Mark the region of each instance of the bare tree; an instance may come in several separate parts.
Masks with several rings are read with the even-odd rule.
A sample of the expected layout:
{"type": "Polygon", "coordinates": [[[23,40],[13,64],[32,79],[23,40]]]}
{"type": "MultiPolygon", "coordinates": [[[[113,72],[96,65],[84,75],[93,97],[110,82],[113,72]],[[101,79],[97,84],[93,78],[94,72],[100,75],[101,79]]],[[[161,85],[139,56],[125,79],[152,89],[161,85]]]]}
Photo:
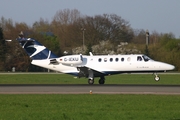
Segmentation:
{"type": "Polygon", "coordinates": [[[79,11],[75,9],[74,10],[64,9],[66,10],[61,10],[56,13],[52,22],[51,25],[53,29],[53,33],[56,34],[60,42],[60,45],[62,49],[67,49],[72,48],[72,45],[76,46],[78,42],[77,43],[78,39],[78,36],[80,36],[79,33],[80,33],[80,29],[78,28],[77,27],[75,23],[76,22],[78,21],[81,15],[79,11]]]}
{"type": "Polygon", "coordinates": [[[55,21],[63,25],[67,25],[72,24],[77,21],[80,17],[81,16],[80,12],[76,9],[72,10],[68,9],[63,9],[65,10],[61,10],[56,13],[54,17],[53,21],[55,21]]]}
{"type": "Polygon", "coordinates": [[[81,19],[78,24],[82,27],[85,27],[86,29],[86,39],[88,39],[88,41],[91,41],[91,44],[98,44],[96,43],[102,40],[111,40],[111,41],[116,43],[122,41],[131,41],[133,34],[133,32],[131,28],[130,27],[129,23],[123,19],[121,17],[114,14],[106,15],[108,14],[105,14],[101,15],[97,15],[93,17],[91,17],[87,16],[81,19]]]}
{"type": "Polygon", "coordinates": [[[44,20],[43,18],[40,18],[40,20],[35,22],[34,23],[32,27],[33,31],[39,32],[48,31],[53,31],[51,29],[50,22],[49,24],[48,20],[44,20]]]}

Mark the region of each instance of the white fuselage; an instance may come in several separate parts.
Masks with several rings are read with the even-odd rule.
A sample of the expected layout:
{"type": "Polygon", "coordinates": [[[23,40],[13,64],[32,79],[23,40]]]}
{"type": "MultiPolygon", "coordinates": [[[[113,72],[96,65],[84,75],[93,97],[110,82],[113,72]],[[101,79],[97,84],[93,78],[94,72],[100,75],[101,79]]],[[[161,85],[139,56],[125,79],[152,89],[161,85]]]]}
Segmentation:
{"type": "Polygon", "coordinates": [[[174,66],[166,63],[155,61],[141,54],[136,54],[138,55],[103,55],[87,56],[71,55],[74,57],[68,56],[64,56],[56,59],[58,63],[59,64],[51,64],[49,59],[39,60],[34,60],[33,59],[32,64],[49,69],[56,71],[63,72],[61,73],[74,74],[79,73],[79,70],[78,72],[77,67],[86,67],[93,70],[97,71],[104,74],[104,75],[113,74],[135,72],[160,72],[174,69],[174,66]],[[81,59],[82,60],[81,62],[77,61],[81,59]],[[142,59],[138,60],[138,58],[139,57],[142,59]]]}

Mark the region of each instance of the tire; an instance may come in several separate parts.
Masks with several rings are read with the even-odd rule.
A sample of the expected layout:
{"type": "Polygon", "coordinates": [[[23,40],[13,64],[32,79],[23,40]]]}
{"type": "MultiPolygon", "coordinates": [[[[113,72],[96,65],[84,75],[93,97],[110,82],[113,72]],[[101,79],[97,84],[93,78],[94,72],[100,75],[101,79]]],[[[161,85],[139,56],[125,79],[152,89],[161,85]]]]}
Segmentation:
{"type": "Polygon", "coordinates": [[[88,79],[88,83],[91,85],[94,84],[94,80],[92,79],[88,79]]]}
{"type": "Polygon", "coordinates": [[[159,76],[155,76],[154,80],[155,78],[155,81],[159,81],[160,79],[160,77],[159,76]]]}
{"type": "Polygon", "coordinates": [[[104,79],[100,79],[99,82],[99,84],[104,84],[105,82],[105,80],[104,79]]]}

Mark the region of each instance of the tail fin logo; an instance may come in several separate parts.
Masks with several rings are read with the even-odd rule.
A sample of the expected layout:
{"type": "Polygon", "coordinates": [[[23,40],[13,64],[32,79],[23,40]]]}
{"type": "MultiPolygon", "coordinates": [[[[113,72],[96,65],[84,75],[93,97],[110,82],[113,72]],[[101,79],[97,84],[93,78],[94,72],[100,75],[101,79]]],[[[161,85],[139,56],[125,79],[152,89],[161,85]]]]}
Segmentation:
{"type": "Polygon", "coordinates": [[[37,45],[31,45],[27,47],[27,49],[30,48],[35,48],[37,50],[29,57],[32,57],[39,53],[43,51],[46,47],[37,45]]]}
{"type": "Polygon", "coordinates": [[[57,56],[55,55],[49,50],[44,46],[40,44],[40,43],[33,39],[29,38],[21,38],[17,39],[22,47],[23,48],[24,48],[27,53],[30,57],[32,59],[46,59],[57,58],[57,56]]]}

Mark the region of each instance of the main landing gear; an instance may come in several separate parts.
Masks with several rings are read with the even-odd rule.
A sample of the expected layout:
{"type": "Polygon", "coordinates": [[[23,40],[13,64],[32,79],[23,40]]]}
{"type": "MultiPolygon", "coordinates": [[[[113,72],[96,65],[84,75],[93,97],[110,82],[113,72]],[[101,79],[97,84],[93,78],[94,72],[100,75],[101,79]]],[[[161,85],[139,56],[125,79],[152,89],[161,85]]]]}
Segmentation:
{"type": "Polygon", "coordinates": [[[105,79],[103,75],[101,78],[100,76],[99,83],[100,84],[104,84],[105,83],[105,79]]]}
{"type": "MultiPolygon", "coordinates": [[[[105,83],[105,79],[103,75],[101,78],[100,76],[99,83],[100,84],[104,84],[105,83]]],[[[89,84],[94,84],[94,78],[89,78],[88,81],[89,84]]]]}
{"type": "Polygon", "coordinates": [[[94,79],[93,78],[89,78],[88,81],[88,83],[91,84],[89,85],[94,84],[94,79]]]}

